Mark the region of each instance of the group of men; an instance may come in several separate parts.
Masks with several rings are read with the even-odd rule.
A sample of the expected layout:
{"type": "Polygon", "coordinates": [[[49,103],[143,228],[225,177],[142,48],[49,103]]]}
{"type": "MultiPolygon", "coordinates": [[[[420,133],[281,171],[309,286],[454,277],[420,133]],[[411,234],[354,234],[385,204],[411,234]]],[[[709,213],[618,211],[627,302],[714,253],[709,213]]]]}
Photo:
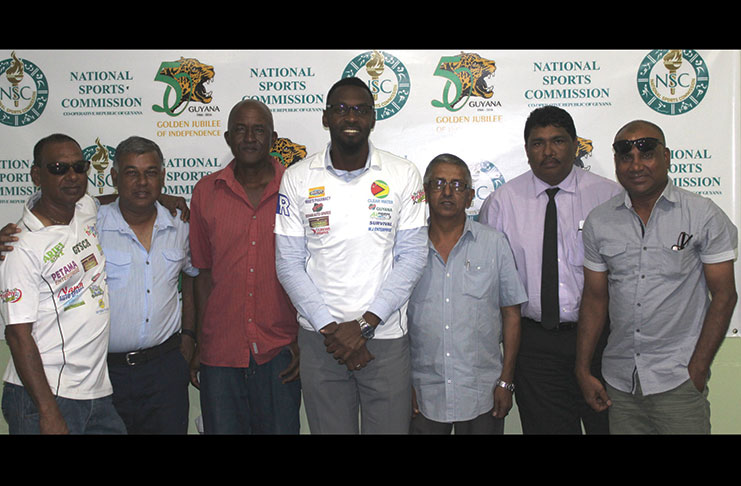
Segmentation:
{"type": "Polygon", "coordinates": [[[75,140],[56,134],[37,143],[31,175],[41,190],[27,201],[17,235],[7,226],[0,238],[5,259],[0,265],[0,315],[12,357],[4,378],[3,411],[12,433],[186,433],[189,383],[198,386],[205,434],[298,434],[302,399],[311,434],[425,434],[501,434],[515,397],[524,434],[709,433],[707,386],[710,365],[726,332],[736,301],[733,267],[737,242],[736,228],[714,203],[674,186],[668,176],[670,153],[660,128],[646,121],[633,121],[617,132],[613,146],[618,184],[575,166],[577,135],[571,115],[552,105],[532,111],[524,129],[525,149],[531,170],[497,188],[482,205],[478,223],[466,216],[474,195],[468,164],[451,153],[434,157],[422,177],[412,162],[375,147],[368,138],[375,124],[374,98],[366,83],[347,77],[330,88],[322,121],[331,136],[325,149],[285,169],[269,155],[276,134],[270,109],[258,101],[240,101],[230,112],[225,139],[234,157],[227,167],[200,180],[194,188],[189,218],[175,214],[176,203],[161,195],[165,172],[159,147],[136,136],[117,147],[112,174],[119,196],[97,202],[85,193],[88,164],[75,140]]]}

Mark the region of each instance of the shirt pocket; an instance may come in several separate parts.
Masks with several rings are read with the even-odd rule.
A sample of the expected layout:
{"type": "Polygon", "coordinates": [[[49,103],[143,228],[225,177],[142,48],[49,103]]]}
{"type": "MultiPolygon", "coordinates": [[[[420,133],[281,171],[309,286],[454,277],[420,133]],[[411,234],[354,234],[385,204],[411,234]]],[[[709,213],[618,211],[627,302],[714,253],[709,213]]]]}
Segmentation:
{"type": "Polygon", "coordinates": [[[181,269],[184,267],[187,254],[184,250],[176,248],[168,248],[162,250],[162,255],[164,263],[163,268],[160,270],[165,272],[168,280],[178,279],[181,269]]]}
{"type": "Polygon", "coordinates": [[[123,288],[127,286],[132,266],[132,257],[130,253],[106,249],[105,253],[106,263],[106,281],[109,289],[113,290],[123,288]]]}
{"type": "Polygon", "coordinates": [[[584,262],[584,249],[582,237],[582,231],[576,231],[571,237],[567,239],[566,245],[567,253],[566,258],[570,265],[577,267],[582,267],[584,262]]]}
{"type": "Polygon", "coordinates": [[[468,261],[466,265],[463,277],[463,282],[462,289],[464,294],[477,299],[481,299],[490,291],[493,263],[482,261],[477,262],[473,261],[468,261]]]}
{"type": "Polygon", "coordinates": [[[601,255],[609,269],[610,275],[613,277],[629,275],[631,265],[629,264],[628,257],[628,248],[627,244],[607,244],[599,247],[599,254],[601,255]]]}
{"type": "Polygon", "coordinates": [[[694,265],[696,258],[690,246],[681,250],[674,250],[670,248],[662,247],[659,252],[657,262],[658,267],[656,270],[659,275],[664,275],[668,277],[675,277],[681,275],[688,269],[694,265]]]}

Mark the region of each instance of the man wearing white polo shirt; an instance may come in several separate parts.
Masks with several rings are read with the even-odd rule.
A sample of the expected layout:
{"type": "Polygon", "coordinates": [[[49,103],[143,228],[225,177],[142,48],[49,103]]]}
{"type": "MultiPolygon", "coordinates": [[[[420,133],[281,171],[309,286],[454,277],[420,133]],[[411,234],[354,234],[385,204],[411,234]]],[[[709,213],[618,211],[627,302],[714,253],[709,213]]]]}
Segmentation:
{"type": "Polygon", "coordinates": [[[406,302],[426,263],[427,247],[424,195],[420,174],[411,162],[374,147],[367,139],[376,122],[373,97],[366,84],[356,78],[344,78],[330,89],[322,121],[330,133],[330,142],[325,150],[291,166],[282,179],[275,224],[278,277],[297,309],[301,326],[298,339],[301,352],[300,372],[307,417],[311,433],[407,433],[411,414],[410,366],[406,314],[406,302]]]}
{"type": "Polygon", "coordinates": [[[32,181],[42,189],[30,197],[24,209],[17,243],[0,268],[0,315],[11,356],[4,378],[3,411],[11,434],[56,433],[125,433],[125,426],[112,405],[112,390],[106,362],[109,332],[109,310],[104,257],[98,240],[96,227],[97,209],[95,201],[86,194],[88,161],[84,160],[78,143],[66,135],[52,135],[36,144],[31,172],[32,181]]]}

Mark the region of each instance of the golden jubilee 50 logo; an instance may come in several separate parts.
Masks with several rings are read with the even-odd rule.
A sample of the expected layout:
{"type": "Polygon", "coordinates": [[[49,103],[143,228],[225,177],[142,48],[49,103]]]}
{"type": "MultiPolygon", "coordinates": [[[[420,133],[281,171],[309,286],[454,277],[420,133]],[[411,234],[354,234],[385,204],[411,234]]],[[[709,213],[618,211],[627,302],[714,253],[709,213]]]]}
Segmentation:
{"type": "Polygon", "coordinates": [[[391,117],[400,111],[409,98],[411,86],[409,74],[405,66],[400,60],[388,53],[374,50],[363,53],[352,59],[343,71],[342,77],[356,77],[366,80],[370,89],[373,94],[377,120],[382,120],[391,117]]]}
{"type": "Polygon", "coordinates": [[[709,87],[709,77],[708,68],[702,57],[693,50],[665,50],[659,49],[651,51],[643,60],[638,70],[637,83],[640,96],[649,107],[659,113],[667,115],[680,115],[693,109],[702,101],[709,87]]]}
{"type": "Polygon", "coordinates": [[[0,122],[5,125],[16,127],[28,125],[40,117],[48,102],[49,89],[47,80],[41,69],[29,60],[17,57],[16,53],[12,52],[10,58],[0,61],[0,122]]]}
{"type": "Polygon", "coordinates": [[[448,79],[443,89],[442,100],[434,100],[430,103],[435,107],[441,107],[451,111],[457,111],[464,107],[470,97],[491,98],[493,94],[493,79],[496,69],[495,61],[482,58],[479,54],[462,52],[459,56],[446,56],[441,58],[433,75],[448,79]]]}
{"type": "Polygon", "coordinates": [[[167,85],[164,92],[162,105],[153,105],[152,109],[156,112],[164,113],[170,116],[177,116],[187,109],[190,102],[196,102],[207,104],[212,101],[212,92],[208,91],[205,86],[213,80],[215,72],[213,66],[202,63],[198,59],[181,57],[179,61],[169,62],[162,62],[154,79],[167,85]],[[179,112],[175,110],[182,106],[179,112]]]}

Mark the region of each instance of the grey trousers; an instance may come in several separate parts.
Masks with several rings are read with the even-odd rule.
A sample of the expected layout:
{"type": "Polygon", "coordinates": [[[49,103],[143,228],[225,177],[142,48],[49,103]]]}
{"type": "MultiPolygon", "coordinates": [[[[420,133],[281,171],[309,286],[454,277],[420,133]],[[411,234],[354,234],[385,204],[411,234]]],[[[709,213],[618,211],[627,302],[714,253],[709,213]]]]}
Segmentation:
{"type": "Polygon", "coordinates": [[[701,392],[697,390],[690,379],[676,388],[662,393],[650,395],[642,395],[639,382],[635,395],[619,391],[607,385],[606,390],[612,402],[609,412],[610,434],[710,434],[710,405],[707,398],[708,388],[701,392]]]}
{"type": "Polygon", "coordinates": [[[314,434],[408,434],[411,415],[411,389],[409,343],[407,336],[397,339],[371,339],[366,345],[375,359],[361,370],[351,371],[339,363],[326,350],[323,336],[316,332],[308,331],[302,328],[297,336],[300,350],[300,371],[304,404],[310,432],[314,434]]]}

